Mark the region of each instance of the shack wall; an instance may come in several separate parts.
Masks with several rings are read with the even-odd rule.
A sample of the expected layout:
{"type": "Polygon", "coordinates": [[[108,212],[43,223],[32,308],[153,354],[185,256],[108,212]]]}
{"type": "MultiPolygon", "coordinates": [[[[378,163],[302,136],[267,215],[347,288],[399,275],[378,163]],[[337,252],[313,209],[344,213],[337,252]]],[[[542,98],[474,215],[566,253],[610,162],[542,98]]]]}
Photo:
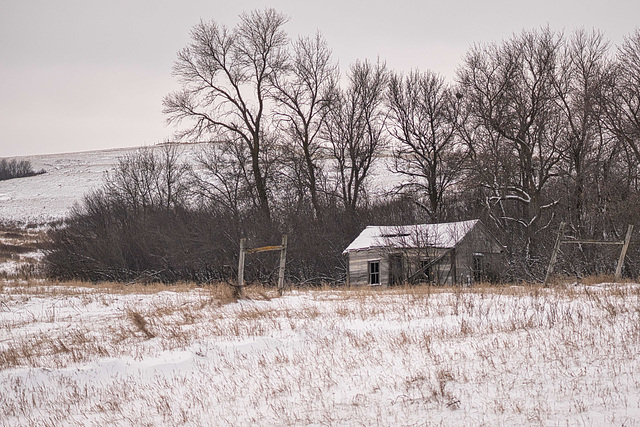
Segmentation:
{"type": "MultiPolygon", "coordinates": [[[[362,250],[355,250],[347,253],[347,280],[349,285],[358,286],[364,286],[369,285],[369,262],[380,262],[380,286],[388,286],[390,281],[391,257],[401,254],[402,258],[402,277],[406,280],[422,267],[422,263],[442,258],[430,267],[430,277],[417,278],[418,281],[429,281],[442,285],[471,285],[480,275],[485,280],[498,280],[504,264],[503,248],[484,226],[478,222],[454,248],[373,248],[362,250]],[[481,275],[474,273],[474,258],[479,259],[483,270],[481,275]]],[[[398,272],[394,270],[396,277],[398,272]]]]}
{"type": "Polygon", "coordinates": [[[347,254],[348,260],[348,285],[357,286],[362,286],[369,285],[369,262],[380,261],[380,285],[384,286],[388,285],[389,268],[388,259],[382,249],[374,249],[357,251],[352,251],[347,254]]]}
{"type": "Polygon", "coordinates": [[[463,238],[456,248],[456,281],[460,284],[471,284],[475,281],[474,274],[474,256],[479,257],[482,263],[483,269],[481,280],[499,280],[501,271],[504,265],[504,259],[503,248],[490,233],[483,224],[479,223],[463,238]]]}
{"type": "MultiPolygon", "coordinates": [[[[348,273],[347,277],[348,285],[357,286],[369,285],[369,263],[376,261],[380,263],[380,286],[388,286],[390,277],[390,264],[389,260],[391,256],[401,254],[403,258],[403,275],[405,280],[407,279],[421,268],[421,262],[423,261],[436,259],[450,250],[441,248],[415,249],[403,249],[376,248],[372,249],[355,251],[350,251],[347,255],[348,273]]],[[[447,254],[440,261],[431,267],[431,274],[434,282],[442,285],[449,284],[453,284],[452,264],[452,260],[451,256],[447,254]]]]}

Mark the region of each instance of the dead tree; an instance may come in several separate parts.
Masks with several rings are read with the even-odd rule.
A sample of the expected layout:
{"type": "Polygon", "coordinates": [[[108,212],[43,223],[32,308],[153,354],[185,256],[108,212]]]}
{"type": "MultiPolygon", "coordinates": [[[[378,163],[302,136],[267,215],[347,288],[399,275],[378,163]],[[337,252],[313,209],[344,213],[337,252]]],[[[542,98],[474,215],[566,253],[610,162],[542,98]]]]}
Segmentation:
{"type": "Polygon", "coordinates": [[[597,169],[607,152],[607,137],[603,124],[603,95],[609,76],[609,70],[607,57],[608,45],[601,32],[588,33],[582,29],[573,34],[563,46],[563,53],[553,81],[566,130],[562,142],[562,174],[568,179],[569,193],[568,206],[572,222],[581,230],[587,221],[585,216],[588,193],[587,186],[595,184],[598,174],[597,169]]]}
{"type": "Polygon", "coordinates": [[[308,188],[315,217],[320,215],[321,207],[318,185],[322,174],[321,159],[323,154],[320,134],[330,107],[330,97],[338,79],[337,65],[331,60],[331,52],[321,35],[318,32],[314,38],[300,38],[293,46],[293,56],[289,62],[289,75],[273,74],[273,83],[274,87],[273,96],[280,108],[276,112],[289,139],[293,144],[287,148],[293,163],[303,163],[298,185],[308,188]]]}
{"type": "MultiPolygon", "coordinates": [[[[556,175],[561,156],[561,138],[565,124],[560,120],[559,101],[553,86],[554,73],[558,64],[562,37],[547,28],[537,31],[525,32],[499,45],[475,46],[466,56],[458,75],[460,90],[468,109],[466,128],[473,130],[465,132],[474,154],[474,158],[498,165],[494,176],[486,174],[480,185],[487,189],[487,201],[494,216],[503,228],[508,222],[519,224],[524,232],[526,247],[530,245],[535,234],[548,225],[542,217],[558,201],[549,198],[545,190],[556,175]]],[[[529,258],[529,250],[525,248],[525,257],[529,258]]]]}

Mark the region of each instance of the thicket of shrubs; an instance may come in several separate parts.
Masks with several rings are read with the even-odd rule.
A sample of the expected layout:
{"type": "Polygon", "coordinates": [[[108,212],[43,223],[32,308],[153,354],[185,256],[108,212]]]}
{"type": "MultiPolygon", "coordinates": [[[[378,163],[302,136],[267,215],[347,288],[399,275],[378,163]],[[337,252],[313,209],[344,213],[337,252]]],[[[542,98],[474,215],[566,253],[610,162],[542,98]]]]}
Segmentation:
{"type": "Polygon", "coordinates": [[[27,160],[21,160],[13,159],[9,160],[5,159],[0,159],[0,181],[3,180],[32,176],[45,173],[45,170],[34,171],[31,162],[27,160]]]}

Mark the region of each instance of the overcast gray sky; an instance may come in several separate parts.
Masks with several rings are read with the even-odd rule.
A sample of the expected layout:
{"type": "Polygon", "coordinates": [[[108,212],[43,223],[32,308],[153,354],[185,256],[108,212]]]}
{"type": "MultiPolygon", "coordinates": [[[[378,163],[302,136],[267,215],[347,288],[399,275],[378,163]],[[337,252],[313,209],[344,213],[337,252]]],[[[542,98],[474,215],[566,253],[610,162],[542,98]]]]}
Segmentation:
{"type": "Polygon", "coordinates": [[[170,139],[175,129],[166,126],[161,104],[163,96],[178,87],[170,71],[177,52],[187,44],[189,31],[201,18],[234,26],[239,13],[257,8],[272,7],[290,16],[286,29],[291,37],[314,34],[318,30],[323,33],[343,71],[357,59],[383,59],[393,70],[430,69],[453,79],[462,56],[474,42],[484,43],[509,38],[514,32],[549,25],[552,29],[570,32],[580,27],[601,29],[615,45],[640,25],[640,3],[636,0],[544,0],[523,2],[515,0],[437,1],[316,0],[244,1],[176,1],[0,0],[0,157],[150,145],[170,139]]]}

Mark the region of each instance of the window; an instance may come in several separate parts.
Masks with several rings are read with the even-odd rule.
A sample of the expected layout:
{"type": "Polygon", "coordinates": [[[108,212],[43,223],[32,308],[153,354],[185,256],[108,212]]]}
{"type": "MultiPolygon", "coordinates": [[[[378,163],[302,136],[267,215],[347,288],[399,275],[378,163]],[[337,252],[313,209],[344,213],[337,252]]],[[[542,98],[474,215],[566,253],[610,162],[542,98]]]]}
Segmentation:
{"type": "Polygon", "coordinates": [[[368,263],[369,271],[369,284],[372,285],[379,285],[380,283],[380,262],[378,261],[372,261],[368,263]]]}
{"type": "Polygon", "coordinates": [[[473,264],[472,268],[473,274],[473,278],[474,282],[478,282],[482,281],[486,279],[485,272],[485,264],[484,255],[480,253],[474,253],[473,256],[473,264]]]}

